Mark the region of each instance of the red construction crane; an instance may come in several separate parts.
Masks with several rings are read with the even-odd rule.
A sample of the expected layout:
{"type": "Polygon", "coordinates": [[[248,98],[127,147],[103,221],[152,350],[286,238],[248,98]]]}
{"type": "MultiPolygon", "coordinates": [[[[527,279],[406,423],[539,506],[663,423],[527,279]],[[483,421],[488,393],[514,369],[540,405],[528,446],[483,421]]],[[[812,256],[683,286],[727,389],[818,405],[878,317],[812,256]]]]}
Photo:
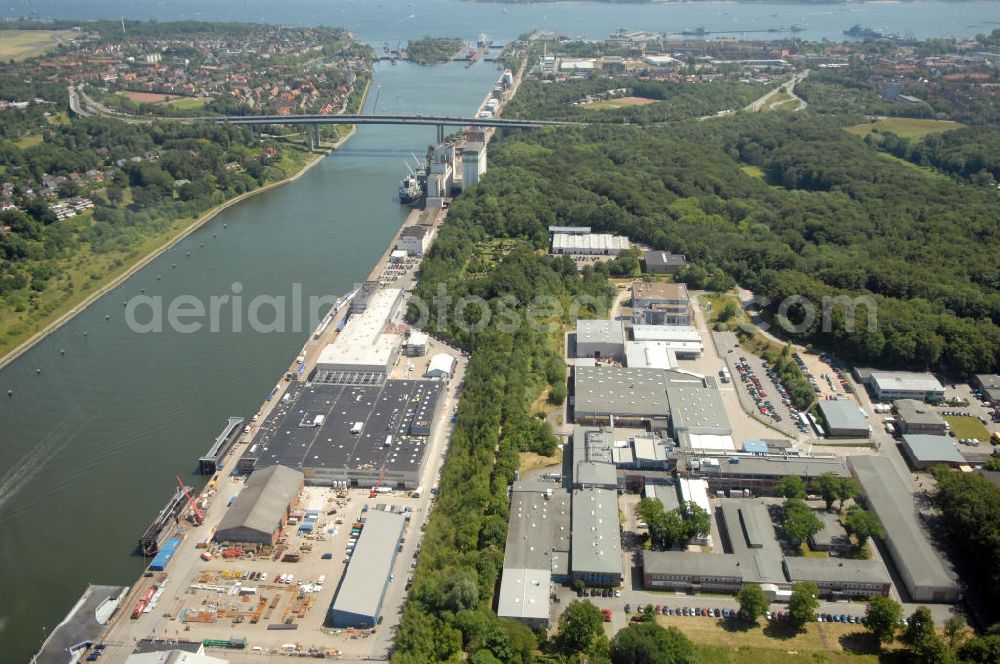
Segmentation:
{"type": "Polygon", "coordinates": [[[179,475],[177,475],[176,479],[189,503],[191,506],[195,516],[195,523],[200,525],[204,520],[204,511],[199,507],[190,494],[187,487],[179,475]]]}
{"type": "Polygon", "coordinates": [[[379,477],[377,481],[373,486],[370,493],[370,498],[375,498],[377,495],[379,486],[383,483],[386,475],[386,470],[382,470],[379,477]]]}

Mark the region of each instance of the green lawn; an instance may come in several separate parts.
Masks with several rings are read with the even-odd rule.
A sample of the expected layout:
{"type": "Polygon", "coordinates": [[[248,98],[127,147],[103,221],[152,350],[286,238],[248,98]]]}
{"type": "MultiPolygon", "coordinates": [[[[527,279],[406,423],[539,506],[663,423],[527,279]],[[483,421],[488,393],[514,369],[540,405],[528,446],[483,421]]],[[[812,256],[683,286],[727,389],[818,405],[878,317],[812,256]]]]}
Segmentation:
{"type": "Polygon", "coordinates": [[[184,97],[169,101],[169,105],[180,110],[185,110],[203,107],[210,100],[207,98],[198,98],[184,97]]]}
{"type": "Polygon", "coordinates": [[[876,664],[879,660],[878,655],[860,655],[842,652],[824,653],[802,653],[792,650],[782,650],[744,646],[733,648],[724,646],[705,644],[697,644],[696,648],[702,664],[759,664],[763,662],[770,664],[794,664],[823,662],[829,664],[866,663],[876,664]]]}
{"type": "Polygon", "coordinates": [[[28,135],[13,141],[18,148],[23,150],[39,144],[43,141],[43,136],[40,134],[28,134],[28,135]]]}
{"type": "Polygon", "coordinates": [[[72,38],[70,31],[48,30],[0,30],[0,60],[7,61],[12,60],[19,61],[40,55],[61,43],[72,38]]]}
{"type": "Polygon", "coordinates": [[[990,439],[990,435],[988,431],[976,417],[970,416],[945,416],[944,419],[950,426],[956,437],[961,439],[972,438],[976,439],[982,442],[986,442],[990,439]]]}
{"type": "Polygon", "coordinates": [[[657,620],[662,626],[675,626],[695,643],[701,655],[703,664],[724,663],[742,664],[798,662],[815,661],[814,655],[822,655],[825,662],[877,662],[877,644],[862,626],[854,624],[826,623],[807,623],[802,632],[797,632],[790,626],[761,623],[751,626],[725,619],[658,616],[657,620]]]}
{"type": "Polygon", "coordinates": [[[956,122],[940,120],[901,118],[887,118],[874,123],[866,123],[853,126],[846,129],[850,133],[863,137],[875,130],[891,132],[905,138],[918,140],[928,135],[961,128],[966,126],[956,122]]]}

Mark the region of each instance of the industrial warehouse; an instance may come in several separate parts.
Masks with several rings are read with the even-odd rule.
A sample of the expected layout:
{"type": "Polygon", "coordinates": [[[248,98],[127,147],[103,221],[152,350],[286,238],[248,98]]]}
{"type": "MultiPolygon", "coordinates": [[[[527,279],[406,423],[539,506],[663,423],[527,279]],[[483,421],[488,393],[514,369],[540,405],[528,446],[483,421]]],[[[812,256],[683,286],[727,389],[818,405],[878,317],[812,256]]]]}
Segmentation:
{"type": "Polygon", "coordinates": [[[376,509],[368,511],[363,529],[329,611],[329,622],[337,627],[369,628],[375,626],[379,616],[401,538],[406,525],[406,517],[401,514],[376,509]]]}
{"type": "Polygon", "coordinates": [[[244,489],[220,521],[213,539],[218,542],[247,543],[263,545],[273,545],[281,534],[291,512],[298,503],[299,493],[304,485],[302,473],[280,465],[272,465],[258,470],[251,475],[244,489]]]}
{"type": "Polygon", "coordinates": [[[307,484],[331,486],[336,482],[346,482],[348,486],[373,486],[381,477],[385,485],[402,489],[416,488],[425,459],[426,445],[439,404],[444,385],[443,381],[401,380],[390,379],[378,385],[294,384],[261,427],[239,463],[245,471],[276,463],[301,470],[307,484]]]}
{"type": "Polygon", "coordinates": [[[848,461],[854,474],[861,485],[869,507],[879,518],[885,529],[885,544],[912,600],[918,602],[952,602],[959,599],[960,593],[953,574],[942,558],[933,548],[915,513],[912,491],[908,489],[888,458],[876,456],[851,456],[848,461]]]}

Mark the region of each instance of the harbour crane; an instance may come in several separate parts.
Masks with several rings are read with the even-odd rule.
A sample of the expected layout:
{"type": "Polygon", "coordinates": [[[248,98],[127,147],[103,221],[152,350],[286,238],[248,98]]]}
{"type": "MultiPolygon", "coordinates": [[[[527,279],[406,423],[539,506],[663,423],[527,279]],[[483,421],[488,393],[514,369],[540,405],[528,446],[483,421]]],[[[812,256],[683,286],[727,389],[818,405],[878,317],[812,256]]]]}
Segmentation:
{"type": "Polygon", "coordinates": [[[194,513],[194,523],[199,526],[204,520],[205,515],[203,510],[199,507],[190,494],[187,487],[179,475],[176,476],[177,481],[189,503],[191,506],[194,513]]]}

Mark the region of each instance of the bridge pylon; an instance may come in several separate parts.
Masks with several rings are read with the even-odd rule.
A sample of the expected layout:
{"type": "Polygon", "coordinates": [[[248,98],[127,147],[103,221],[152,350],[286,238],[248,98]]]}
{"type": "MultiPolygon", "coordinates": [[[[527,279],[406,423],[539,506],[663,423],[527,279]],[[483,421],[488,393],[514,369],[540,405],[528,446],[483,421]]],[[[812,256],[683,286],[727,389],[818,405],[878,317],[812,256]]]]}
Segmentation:
{"type": "Polygon", "coordinates": [[[437,137],[437,144],[440,144],[444,142],[445,132],[445,126],[441,124],[436,125],[437,137]]]}

